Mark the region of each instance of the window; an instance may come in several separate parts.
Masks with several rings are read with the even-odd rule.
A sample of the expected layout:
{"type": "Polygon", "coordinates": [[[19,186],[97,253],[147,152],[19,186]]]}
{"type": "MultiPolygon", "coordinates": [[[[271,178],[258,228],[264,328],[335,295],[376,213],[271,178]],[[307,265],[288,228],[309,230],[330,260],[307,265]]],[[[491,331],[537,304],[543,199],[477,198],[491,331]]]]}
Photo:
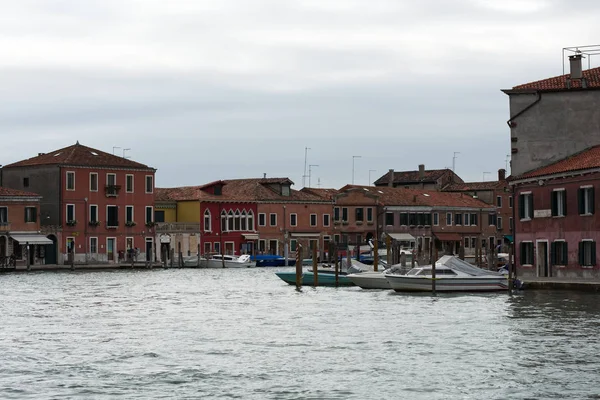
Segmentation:
{"type": "Polygon", "coordinates": [[[455,225],[462,225],[462,214],[456,214],[455,217],[455,225]]]}
{"type": "Polygon", "coordinates": [[[107,186],[115,186],[116,184],[116,174],[110,173],[108,173],[107,176],[107,186]]]}
{"type": "Polygon", "coordinates": [[[470,238],[466,237],[464,239],[464,248],[469,248],[470,242],[470,238]]]}
{"type": "Polygon", "coordinates": [[[107,214],[106,223],[107,227],[111,227],[113,228],[118,227],[118,207],[116,206],[107,206],[107,214]]]}
{"type": "Polygon", "coordinates": [[[472,213],[471,215],[470,213],[470,222],[472,226],[478,226],[478,215],[476,213],[472,213]]]}
{"type": "Polygon", "coordinates": [[[595,241],[587,240],[583,240],[585,241],[579,242],[579,265],[584,266],[596,266],[596,245],[595,241]]]}
{"type": "Polygon", "coordinates": [[[523,265],[533,265],[533,243],[531,242],[522,242],[520,246],[520,264],[523,265]]]}
{"type": "Polygon", "coordinates": [[[417,225],[417,217],[415,213],[409,213],[409,224],[410,226],[414,226],[417,225]]]}
{"type": "Polygon", "coordinates": [[[519,218],[522,220],[528,220],[533,218],[533,197],[532,193],[523,193],[519,195],[519,218]]]}
{"type": "Polygon", "coordinates": [[[25,222],[37,222],[37,208],[35,207],[25,207],[25,222]]]}
{"type": "Polygon", "coordinates": [[[493,249],[495,245],[495,237],[489,237],[489,245],[490,249],[493,249]]]}
{"type": "Polygon", "coordinates": [[[98,206],[96,205],[90,205],[89,212],[89,222],[93,223],[97,223],[98,221],[98,206]]]}
{"type": "Polygon", "coordinates": [[[145,210],[146,212],[145,221],[146,223],[150,223],[153,222],[153,207],[151,206],[146,206],[145,210]]]}
{"type": "Polygon", "coordinates": [[[552,216],[566,216],[566,191],[563,189],[559,189],[557,190],[553,190],[551,194],[551,210],[552,216]]]}
{"type": "Polygon", "coordinates": [[[259,213],[258,216],[258,225],[262,227],[266,226],[266,214],[264,213],[259,213]]]}
{"type": "Polygon", "coordinates": [[[582,187],[578,189],[578,195],[579,215],[590,215],[594,214],[595,210],[594,195],[594,189],[593,185],[588,187],[582,187]]]}
{"type": "Polygon", "coordinates": [[[385,217],[385,225],[389,225],[390,226],[394,225],[394,213],[390,212],[386,212],[385,217]]]}
{"type": "Polygon", "coordinates": [[[465,226],[469,226],[470,224],[470,214],[466,213],[464,214],[464,218],[463,225],[465,226]]]}
{"type": "Polygon", "coordinates": [[[129,193],[133,193],[134,191],[134,175],[128,174],[126,176],[126,192],[129,193]]]}
{"type": "Polygon", "coordinates": [[[250,231],[254,231],[254,216],[252,211],[251,209],[248,213],[247,218],[247,229],[250,231]]]}
{"type": "Polygon", "coordinates": [[[68,224],[72,224],[75,220],[75,205],[73,204],[67,204],[66,209],[66,223],[68,224]]]}
{"type": "Polygon", "coordinates": [[[450,213],[447,213],[446,216],[446,225],[448,226],[452,226],[452,215],[454,214],[450,213]]]}
{"type": "Polygon", "coordinates": [[[245,210],[243,210],[241,216],[240,220],[241,224],[240,229],[242,231],[246,231],[247,229],[247,214],[245,210]]]}
{"type": "Polygon", "coordinates": [[[369,207],[368,209],[367,207],[367,222],[373,222],[373,208],[369,207]]]}
{"type": "Polygon", "coordinates": [[[310,214],[310,226],[312,227],[316,227],[317,225],[317,214],[310,214]]]}
{"type": "Polygon", "coordinates": [[[340,235],[338,234],[334,234],[334,242],[337,244],[341,243],[340,242],[340,235]]]}
{"type": "Polygon", "coordinates": [[[294,214],[290,214],[290,226],[294,227],[297,226],[297,214],[293,213],[294,214]]]}
{"type": "Polygon", "coordinates": [[[234,215],[232,210],[230,210],[227,214],[227,230],[229,231],[233,231],[234,229],[234,215]]]}
{"type": "Polygon", "coordinates": [[[439,213],[435,212],[434,214],[433,212],[433,224],[434,226],[438,226],[439,224],[439,213]]]}
{"type": "Polygon", "coordinates": [[[211,252],[211,248],[212,244],[211,242],[205,242],[204,245],[204,254],[207,254],[211,252]]]}
{"type": "Polygon", "coordinates": [[[335,207],[334,210],[334,221],[340,221],[340,209],[339,207],[335,207]]]}
{"type": "Polygon", "coordinates": [[[495,226],[497,223],[497,214],[493,213],[489,213],[488,216],[488,225],[493,226],[495,226]]]}
{"type": "Polygon", "coordinates": [[[91,254],[97,254],[98,244],[98,238],[94,237],[91,237],[89,243],[89,250],[91,254]]]}
{"type": "Polygon", "coordinates": [[[512,231],[513,229],[513,218],[511,217],[509,217],[509,230],[512,231]]]}
{"type": "Polygon", "coordinates": [[[290,251],[295,252],[297,249],[297,240],[295,239],[291,239],[290,242],[290,251]]]}
{"type": "Polygon", "coordinates": [[[132,206],[128,205],[127,207],[126,205],[126,217],[125,221],[126,223],[130,223],[134,221],[134,206],[132,206]]]}
{"type": "Polygon", "coordinates": [[[89,180],[90,178],[89,186],[89,190],[92,191],[97,192],[98,190],[98,174],[96,173],[90,173],[89,180]]]}
{"type": "Polygon", "coordinates": [[[477,248],[477,239],[476,237],[472,237],[471,240],[471,248],[477,248]]]}
{"type": "Polygon", "coordinates": [[[214,242],[213,248],[214,248],[215,253],[220,253],[220,242],[214,242]]]}
{"type": "Polygon", "coordinates": [[[278,214],[272,213],[269,214],[270,222],[270,226],[277,226],[277,215],[278,214]]]}
{"type": "Polygon", "coordinates": [[[209,210],[207,208],[204,213],[203,226],[204,231],[206,232],[210,232],[212,231],[211,226],[211,214],[209,210]]]}
{"type": "Polygon", "coordinates": [[[358,222],[363,222],[364,220],[364,210],[362,207],[359,207],[355,208],[355,220],[358,222]]]}
{"type": "Polygon", "coordinates": [[[29,187],[29,177],[24,177],[23,180],[23,187],[29,187]]]}
{"type": "Polygon", "coordinates": [[[0,225],[4,225],[8,223],[8,208],[6,207],[0,207],[0,225]]]}
{"type": "Polygon", "coordinates": [[[503,228],[502,221],[502,217],[497,217],[497,224],[496,226],[498,230],[502,230],[503,228]]]}
{"type": "Polygon", "coordinates": [[[565,266],[568,265],[568,246],[567,242],[563,241],[556,241],[551,244],[551,265],[561,265],[565,266]]]}
{"type": "Polygon", "coordinates": [[[288,185],[282,185],[281,188],[281,192],[282,196],[290,196],[290,186],[288,185]]]}
{"type": "Polygon", "coordinates": [[[346,207],[342,207],[342,220],[343,222],[347,222],[348,220],[348,208],[346,207]]]}
{"type": "Polygon", "coordinates": [[[330,225],[330,215],[328,214],[323,214],[323,226],[325,227],[329,227],[330,225]]]}
{"type": "Polygon", "coordinates": [[[67,171],[69,172],[66,172],[66,190],[73,191],[75,190],[75,172],[71,171],[67,171]]]}
{"type": "Polygon", "coordinates": [[[234,230],[236,231],[240,231],[241,229],[241,215],[238,209],[235,213],[234,216],[234,230]]]}
{"type": "Polygon", "coordinates": [[[155,210],[154,215],[154,221],[157,223],[161,223],[165,222],[165,211],[163,210],[155,210]]]}
{"type": "Polygon", "coordinates": [[[146,175],[145,180],[145,192],[148,193],[153,193],[153,186],[154,188],[153,181],[153,176],[151,175],[146,175]]]}
{"type": "Polygon", "coordinates": [[[513,208],[513,197],[511,196],[509,196],[509,207],[512,208],[513,208]]]}
{"type": "Polygon", "coordinates": [[[502,207],[502,198],[501,196],[497,196],[496,203],[497,207],[502,207]]]}
{"type": "Polygon", "coordinates": [[[407,226],[409,223],[409,218],[408,213],[400,213],[399,216],[399,222],[401,226],[407,226]]]}

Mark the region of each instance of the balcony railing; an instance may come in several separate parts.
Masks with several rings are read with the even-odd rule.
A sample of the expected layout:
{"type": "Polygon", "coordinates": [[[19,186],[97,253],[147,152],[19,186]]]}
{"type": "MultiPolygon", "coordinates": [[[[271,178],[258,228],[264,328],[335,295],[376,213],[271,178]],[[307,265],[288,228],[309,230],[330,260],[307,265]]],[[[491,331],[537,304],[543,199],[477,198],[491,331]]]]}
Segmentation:
{"type": "Polygon", "coordinates": [[[155,228],[157,233],[158,232],[173,233],[177,232],[181,232],[200,233],[200,223],[190,223],[174,222],[166,223],[162,223],[156,223],[155,228]]]}
{"type": "Polygon", "coordinates": [[[0,231],[10,231],[10,227],[11,228],[10,222],[0,222],[0,231]]]}
{"type": "Polygon", "coordinates": [[[105,188],[105,195],[108,197],[114,197],[118,196],[121,186],[119,185],[106,185],[105,188]]]}

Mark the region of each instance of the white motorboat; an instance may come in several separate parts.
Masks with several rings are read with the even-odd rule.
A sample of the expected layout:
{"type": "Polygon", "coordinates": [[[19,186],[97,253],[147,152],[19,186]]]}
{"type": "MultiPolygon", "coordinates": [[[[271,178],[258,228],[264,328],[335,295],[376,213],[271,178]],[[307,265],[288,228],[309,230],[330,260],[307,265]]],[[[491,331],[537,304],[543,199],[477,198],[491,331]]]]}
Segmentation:
{"type": "MultiPolygon", "coordinates": [[[[443,256],[435,263],[436,275],[435,281],[436,285],[436,291],[502,291],[508,289],[508,282],[507,277],[498,272],[485,270],[476,267],[454,256],[443,256]]],[[[427,265],[411,269],[406,275],[386,274],[384,275],[391,288],[398,292],[409,291],[432,291],[432,265],[427,265]]]]}
{"type": "Polygon", "coordinates": [[[384,274],[404,274],[408,271],[407,267],[403,267],[398,264],[379,272],[369,271],[368,272],[354,273],[346,276],[356,285],[364,289],[392,289],[384,274]]]}
{"type": "Polygon", "coordinates": [[[199,266],[202,268],[250,268],[256,266],[256,262],[251,260],[251,256],[246,254],[238,256],[231,255],[211,254],[200,258],[199,266]]]}

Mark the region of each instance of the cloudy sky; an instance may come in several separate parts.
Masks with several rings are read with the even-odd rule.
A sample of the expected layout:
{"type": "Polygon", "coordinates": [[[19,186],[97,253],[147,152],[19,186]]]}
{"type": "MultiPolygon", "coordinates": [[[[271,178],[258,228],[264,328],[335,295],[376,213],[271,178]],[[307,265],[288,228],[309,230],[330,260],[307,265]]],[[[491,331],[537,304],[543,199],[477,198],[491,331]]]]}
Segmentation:
{"type": "Polygon", "coordinates": [[[157,168],[157,186],[195,185],[218,179],[286,175],[302,188],[306,146],[312,186],[338,187],[351,182],[354,162],[354,182],[364,185],[390,170],[413,170],[423,163],[428,169],[450,167],[457,151],[456,172],[466,180],[493,179],[509,153],[508,98],[499,90],[562,73],[562,47],[600,43],[600,2],[566,0],[215,0],[0,0],[0,104],[1,165],[73,144],[77,142],[109,152],[127,156],[157,168]]]}

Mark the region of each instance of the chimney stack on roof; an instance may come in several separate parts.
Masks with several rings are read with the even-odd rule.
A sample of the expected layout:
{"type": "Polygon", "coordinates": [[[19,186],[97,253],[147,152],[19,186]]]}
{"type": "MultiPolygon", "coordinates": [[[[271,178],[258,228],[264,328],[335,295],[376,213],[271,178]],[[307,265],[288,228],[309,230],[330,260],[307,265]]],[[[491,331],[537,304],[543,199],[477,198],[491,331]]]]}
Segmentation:
{"type": "Polygon", "coordinates": [[[388,185],[389,187],[393,187],[394,179],[394,169],[389,169],[389,174],[388,185]]]}
{"type": "Polygon", "coordinates": [[[580,79],[583,77],[582,74],[582,58],[583,58],[582,54],[578,53],[569,57],[570,67],[570,79],[580,79]]]}
{"type": "Polygon", "coordinates": [[[499,169],[498,172],[498,179],[499,181],[503,181],[506,180],[506,170],[504,169],[499,169]]]}
{"type": "Polygon", "coordinates": [[[418,175],[420,180],[424,179],[425,164],[420,164],[419,167],[419,175],[418,175]]]}
{"type": "Polygon", "coordinates": [[[266,173],[263,173],[263,179],[266,179],[267,175],[266,173]]]}

